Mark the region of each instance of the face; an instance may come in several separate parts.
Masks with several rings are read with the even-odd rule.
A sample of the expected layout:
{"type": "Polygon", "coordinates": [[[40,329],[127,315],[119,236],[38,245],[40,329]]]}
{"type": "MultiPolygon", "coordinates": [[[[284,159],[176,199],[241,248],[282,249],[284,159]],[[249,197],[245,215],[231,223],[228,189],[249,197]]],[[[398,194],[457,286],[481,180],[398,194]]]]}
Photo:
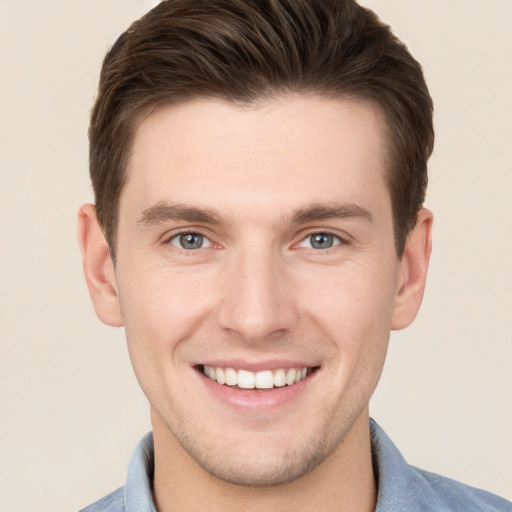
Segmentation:
{"type": "Polygon", "coordinates": [[[113,287],[119,302],[135,373],[152,406],[155,434],[173,441],[205,470],[223,480],[244,485],[276,485],[301,476],[327,460],[366,412],[368,402],[380,375],[404,274],[402,265],[395,254],[390,196],[385,183],[383,122],[375,106],[356,101],[290,96],[246,108],[215,100],[196,101],[160,110],[145,120],[137,130],[127,183],[121,194],[117,260],[113,287]]]}

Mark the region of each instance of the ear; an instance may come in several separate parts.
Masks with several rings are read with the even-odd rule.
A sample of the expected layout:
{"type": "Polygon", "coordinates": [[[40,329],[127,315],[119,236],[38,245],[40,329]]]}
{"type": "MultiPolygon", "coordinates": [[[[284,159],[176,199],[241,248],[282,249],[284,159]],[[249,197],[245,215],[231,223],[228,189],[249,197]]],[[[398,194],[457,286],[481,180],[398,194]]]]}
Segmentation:
{"type": "Polygon", "coordinates": [[[78,216],[78,235],[83,261],[83,267],[90,295],[98,318],[104,323],[112,326],[119,327],[123,325],[118,296],[114,265],[110,253],[108,245],[97,217],[94,205],[86,204],[80,208],[78,216]]]}
{"type": "Polygon", "coordinates": [[[423,298],[429,261],[432,247],[432,229],[433,215],[429,210],[423,209],[419,212],[416,224],[407,237],[404,253],[401,260],[402,282],[395,300],[391,326],[392,330],[400,330],[410,325],[417,315],[423,298]]]}

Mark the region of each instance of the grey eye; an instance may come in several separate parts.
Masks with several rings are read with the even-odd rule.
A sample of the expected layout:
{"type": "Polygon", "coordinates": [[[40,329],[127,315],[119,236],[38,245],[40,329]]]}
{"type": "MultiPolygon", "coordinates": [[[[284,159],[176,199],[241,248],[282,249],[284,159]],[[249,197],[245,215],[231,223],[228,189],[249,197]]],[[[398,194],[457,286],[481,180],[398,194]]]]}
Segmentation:
{"type": "Polygon", "coordinates": [[[205,237],[199,233],[185,233],[173,237],[170,241],[171,244],[182,249],[189,250],[195,250],[210,246],[211,244],[209,240],[205,237]]]}
{"type": "Polygon", "coordinates": [[[332,248],[332,247],[340,244],[341,242],[340,238],[330,233],[326,232],[318,232],[320,233],[315,233],[308,236],[301,242],[300,246],[302,247],[315,249],[319,250],[332,248]]]}
{"type": "Polygon", "coordinates": [[[310,236],[311,241],[310,242],[312,247],[316,249],[322,249],[331,248],[334,244],[335,240],[333,235],[326,233],[318,233],[310,236]]]}

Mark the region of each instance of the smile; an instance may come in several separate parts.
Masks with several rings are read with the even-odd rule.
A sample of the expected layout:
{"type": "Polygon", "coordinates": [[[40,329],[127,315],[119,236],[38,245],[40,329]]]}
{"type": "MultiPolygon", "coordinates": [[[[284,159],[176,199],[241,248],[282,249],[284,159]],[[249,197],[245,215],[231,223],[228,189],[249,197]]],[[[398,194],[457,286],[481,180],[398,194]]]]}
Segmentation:
{"type": "Polygon", "coordinates": [[[279,387],[290,386],[303,380],[313,369],[308,367],[268,370],[253,372],[241,369],[238,370],[230,367],[223,368],[204,365],[203,370],[204,375],[222,385],[233,386],[243,389],[271,389],[275,387],[279,387]]]}

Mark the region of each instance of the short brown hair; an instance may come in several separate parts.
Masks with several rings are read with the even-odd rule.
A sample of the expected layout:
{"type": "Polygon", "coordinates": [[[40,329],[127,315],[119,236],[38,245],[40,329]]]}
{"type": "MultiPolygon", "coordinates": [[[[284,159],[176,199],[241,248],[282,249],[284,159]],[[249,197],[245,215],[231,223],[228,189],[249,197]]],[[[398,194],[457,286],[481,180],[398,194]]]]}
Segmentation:
{"type": "Polygon", "coordinates": [[[349,97],[372,101],[380,107],[387,121],[388,181],[392,203],[396,252],[401,257],[410,230],[424,201],[427,182],[427,161],[432,151],[434,138],[432,118],[433,105],[419,64],[385,24],[371,11],[358,5],[354,0],[164,0],[121,35],[104,59],[97,98],[92,111],[89,133],[90,143],[90,172],[94,190],[97,214],[114,257],[118,221],[119,199],[127,174],[134,135],[141,117],[163,106],[196,98],[221,98],[229,101],[247,103],[289,92],[294,92],[331,97],[349,97]]]}

